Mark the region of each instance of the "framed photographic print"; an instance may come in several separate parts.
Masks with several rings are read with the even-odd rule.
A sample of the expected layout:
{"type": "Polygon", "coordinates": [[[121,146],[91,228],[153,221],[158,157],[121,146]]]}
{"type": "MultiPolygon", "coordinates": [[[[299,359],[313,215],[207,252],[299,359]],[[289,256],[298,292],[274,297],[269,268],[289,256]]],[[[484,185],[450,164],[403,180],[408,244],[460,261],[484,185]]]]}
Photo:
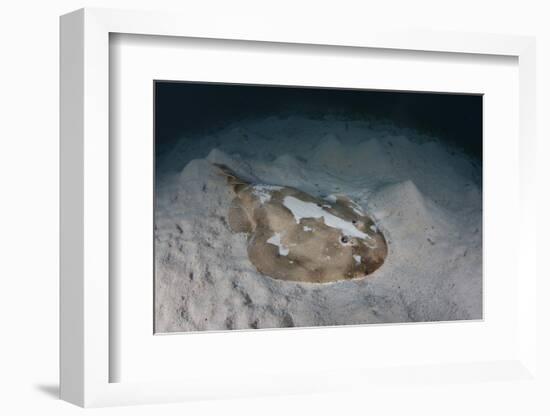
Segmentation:
{"type": "Polygon", "coordinates": [[[202,25],[185,15],[86,9],[61,17],[61,396],[82,407],[337,390],[432,379],[435,371],[444,380],[523,380],[531,377],[535,364],[533,226],[529,181],[533,170],[534,40],[525,37],[470,34],[385,33],[372,29],[360,34],[314,27],[306,35],[298,28],[243,23],[238,34],[228,21],[202,25]]]}
{"type": "Polygon", "coordinates": [[[482,319],[482,95],[452,94],[183,82],[154,81],[155,116],[155,333],[215,330],[254,329],[482,319]]]}

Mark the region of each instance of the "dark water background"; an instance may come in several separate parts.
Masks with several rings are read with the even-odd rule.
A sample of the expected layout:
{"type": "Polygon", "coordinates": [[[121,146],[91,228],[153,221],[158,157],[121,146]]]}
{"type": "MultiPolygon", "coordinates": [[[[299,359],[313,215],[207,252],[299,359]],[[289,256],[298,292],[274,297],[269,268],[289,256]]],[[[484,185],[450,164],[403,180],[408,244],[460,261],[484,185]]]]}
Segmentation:
{"type": "Polygon", "coordinates": [[[482,95],[403,92],[318,88],[312,88],[226,84],[155,81],[155,147],[157,155],[168,151],[183,137],[211,133],[230,124],[243,120],[271,116],[283,117],[298,114],[321,118],[328,114],[357,119],[392,122],[399,127],[412,128],[437,138],[481,161],[482,155],[482,95]]]}

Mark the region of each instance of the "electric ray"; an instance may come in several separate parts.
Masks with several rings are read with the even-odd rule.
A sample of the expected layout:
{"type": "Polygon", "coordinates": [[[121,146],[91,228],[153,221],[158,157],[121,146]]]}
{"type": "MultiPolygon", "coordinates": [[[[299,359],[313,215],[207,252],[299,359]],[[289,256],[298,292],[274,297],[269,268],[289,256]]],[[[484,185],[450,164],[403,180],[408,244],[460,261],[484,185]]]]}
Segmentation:
{"type": "Polygon", "coordinates": [[[292,187],[261,184],[254,184],[241,178],[227,166],[215,164],[227,179],[235,194],[228,213],[228,222],[234,232],[248,233],[248,245],[247,249],[249,258],[258,271],[275,279],[305,282],[322,283],[353,279],[370,275],[383,264],[388,252],[386,240],[372,219],[363,211],[359,205],[344,195],[332,195],[324,199],[319,199],[292,187]]]}

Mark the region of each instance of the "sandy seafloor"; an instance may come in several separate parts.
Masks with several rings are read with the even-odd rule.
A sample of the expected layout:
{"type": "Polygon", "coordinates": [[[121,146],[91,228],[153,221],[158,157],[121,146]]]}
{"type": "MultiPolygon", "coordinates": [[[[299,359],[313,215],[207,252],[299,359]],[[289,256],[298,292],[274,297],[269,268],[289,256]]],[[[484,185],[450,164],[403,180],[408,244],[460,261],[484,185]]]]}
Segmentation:
{"type": "Polygon", "coordinates": [[[410,129],[399,128],[390,123],[347,120],[340,117],[309,118],[304,115],[242,121],[211,133],[181,139],[175,147],[157,158],[155,229],[155,332],[167,332],[336,325],[480,319],[482,315],[482,218],[481,169],[478,162],[442,141],[410,129]],[[259,273],[247,257],[247,235],[232,233],[226,219],[233,193],[209,162],[223,163],[245,177],[267,184],[292,186],[316,196],[343,193],[355,200],[373,217],[388,241],[389,253],[384,265],[370,276],[361,279],[324,284],[298,283],[276,280],[259,273]]]}

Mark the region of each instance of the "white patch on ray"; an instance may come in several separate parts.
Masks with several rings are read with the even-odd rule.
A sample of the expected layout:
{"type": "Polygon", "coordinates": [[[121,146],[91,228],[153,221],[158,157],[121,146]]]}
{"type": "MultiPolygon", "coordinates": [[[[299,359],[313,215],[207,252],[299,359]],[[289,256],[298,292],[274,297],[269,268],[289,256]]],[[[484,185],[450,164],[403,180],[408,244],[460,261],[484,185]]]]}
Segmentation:
{"type": "Polygon", "coordinates": [[[343,234],[349,237],[354,237],[372,240],[372,237],[356,228],[352,223],[324,210],[323,208],[312,202],[306,202],[291,196],[286,196],[283,201],[284,206],[290,210],[294,216],[297,223],[299,223],[302,218],[323,218],[324,222],[327,226],[341,230],[343,234]]]}
{"type": "Polygon", "coordinates": [[[350,205],[352,210],[357,214],[361,216],[364,216],[364,212],[361,206],[357,203],[355,201],[349,200],[350,205]]]}
{"type": "Polygon", "coordinates": [[[275,191],[281,190],[282,188],[281,186],[269,185],[256,185],[252,186],[253,190],[253,194],[258,197],[261,203],[263,204],[270,201],[272,192],[275,191]]]}
{"type": "Polygon", "coordinates": [[[284,245],[281,240],[281,233],[275,233],[274,235],[267,240],[267,243],[277,246],[279,250],[279,254],[282,256],[287,256],[289,253],[289,248],[284,245]]]}

